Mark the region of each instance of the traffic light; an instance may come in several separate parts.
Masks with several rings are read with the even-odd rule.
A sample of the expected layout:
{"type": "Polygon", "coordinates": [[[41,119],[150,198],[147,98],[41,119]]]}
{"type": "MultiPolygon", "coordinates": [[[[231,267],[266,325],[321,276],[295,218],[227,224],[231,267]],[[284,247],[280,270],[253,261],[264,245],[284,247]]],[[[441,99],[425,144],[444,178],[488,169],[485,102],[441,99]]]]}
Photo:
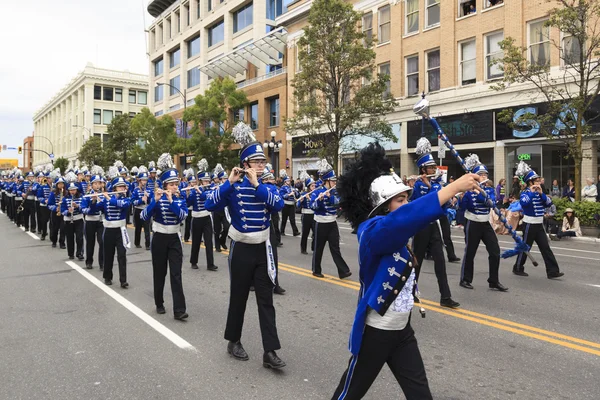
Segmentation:
{"type": "Polygon", "coordinates": [[[18,154],[22,154],[22,146],[18,146],[18,154]]]}

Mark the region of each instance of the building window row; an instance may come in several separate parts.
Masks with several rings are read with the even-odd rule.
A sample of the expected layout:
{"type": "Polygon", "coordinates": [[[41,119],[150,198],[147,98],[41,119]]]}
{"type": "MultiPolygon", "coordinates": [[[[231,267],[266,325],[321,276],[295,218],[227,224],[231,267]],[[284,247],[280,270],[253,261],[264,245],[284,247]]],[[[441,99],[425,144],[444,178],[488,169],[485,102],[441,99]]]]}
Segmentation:
{"type": "Polygon", "coordinates": [[[98,109],[94,109],[94,124],[97,125],[103,124],[106,125],[110,124],[113,118],[113,114],[115,116],[121,115],[122,113],[121,111],[105,110],[98,109]]]}
{"type": "Polygon", "coordinates": [[[247,27],[252,25],[253,21],[253,4],[249,3],[240,9],[234,12],[233,17],[233,32],[236,33],[246,28],[247,27]]]}
{"type": "Polygon", "coordinates": [[[200,69],[198,68],[193,68],[187,71],[187,88],[192,88],[198,86],[200,83],[200,69]]]}
{"type": "Polygon", "coordinates": [[[208,29],[208,46],[210,47],[214,45],[218,44],[224,41],[224,20],[221,20],[209,28],[208,29]]]}
{"type": "MultiPolygon", "coordinates": [[[[104,86],[96,85],[94,87],[94,100],[111,101],[119,102],[123,102],[123,88],[116,88],[104,86]]],[[[137,91],[138,95],[139,95],[137,104],[146,105],[147,103],[147,92],[143,91],[137,91]]],[[[136,104],[136,91],[129,89],[129,104],[136,104]]]]}

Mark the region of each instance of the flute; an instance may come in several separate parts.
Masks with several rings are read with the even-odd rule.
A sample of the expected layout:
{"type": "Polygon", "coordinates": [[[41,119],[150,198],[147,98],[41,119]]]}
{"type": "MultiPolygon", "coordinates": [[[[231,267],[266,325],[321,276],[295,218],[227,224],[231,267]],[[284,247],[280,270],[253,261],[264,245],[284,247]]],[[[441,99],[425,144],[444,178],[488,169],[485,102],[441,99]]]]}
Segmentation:
{"type": "Polygon", "coordinates": [[[113,191],[115,192],[110,192],[104,193],[106,192],[100,192],[86,195],[82,196],[85,198],[90,197],[94,197],[104,195],[120,194],[124,194],[126,192],[113,191]]]}

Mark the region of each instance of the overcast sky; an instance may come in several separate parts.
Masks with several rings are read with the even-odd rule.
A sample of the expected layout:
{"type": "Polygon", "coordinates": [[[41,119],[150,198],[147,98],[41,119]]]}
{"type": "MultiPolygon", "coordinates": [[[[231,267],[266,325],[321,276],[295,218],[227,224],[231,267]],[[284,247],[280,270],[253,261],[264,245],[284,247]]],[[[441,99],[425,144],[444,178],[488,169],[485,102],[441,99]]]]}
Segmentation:
{"type": "MultiPolygon", "coordinates": [[[[2,41],[2,55],[0,59],[0,143],[15,147],[21,145],[24,138],[33,132],[33,114],[56,94],[90,62],[99,67],[148,74],[144,28],[150,24],[153,18],[145,11],[149,0],[29,0],[25,1],[1,1],[2,22],[0,26],[0,37],[2,41]]],[[[16,158],[18,153],[1,151],[0,158],[16,158]]]]}

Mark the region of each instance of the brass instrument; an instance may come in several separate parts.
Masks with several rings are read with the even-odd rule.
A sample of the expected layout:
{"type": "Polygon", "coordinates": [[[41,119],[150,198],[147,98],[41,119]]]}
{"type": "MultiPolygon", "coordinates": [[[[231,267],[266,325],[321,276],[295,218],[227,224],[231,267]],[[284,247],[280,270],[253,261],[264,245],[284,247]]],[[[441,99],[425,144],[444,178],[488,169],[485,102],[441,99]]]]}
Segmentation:
{"type": "Polygon", "coordinates": [[[60,209],[62,202],[62,200],[64,196],[62,191],[61,190],[57,204],[57,213],[56,215],[60,217],[61,215],[62,217],[61,209],[60,209]]]}
{"type": "Polygon", "coordinates": [[[23,212],[24,210],[24,202],[26,201],[22,200],[18,208],[17,209],[17,214],[19,214],[23,212]]]}

